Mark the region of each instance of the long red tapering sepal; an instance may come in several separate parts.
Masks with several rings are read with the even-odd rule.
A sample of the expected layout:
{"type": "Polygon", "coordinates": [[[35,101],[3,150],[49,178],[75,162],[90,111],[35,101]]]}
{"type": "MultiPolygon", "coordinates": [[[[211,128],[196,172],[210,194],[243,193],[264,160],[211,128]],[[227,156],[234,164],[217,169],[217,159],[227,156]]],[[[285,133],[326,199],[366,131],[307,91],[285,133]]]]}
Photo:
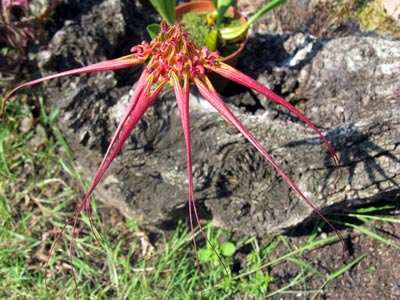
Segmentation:
{"type": "Polygon", "coordinates": [[[200,93],[221,115],[248,139],[248,140],[270,163],[294,191],[304,200],[306,204],[310,206],[312,210],[324,220],[327,224],[336,234],[340,238],[343,248],[343,254],[346,250],[346,246],[343,237],[335,227],[315,206],[301,191],[296,185],[283,171],[270,155],[260,143],[244,126],[233,114],[221,98],[210,82],[208,78],[204,76],[203,78],[196,78],[195,83],[200,93]]]}
{"type": "Polygon", "coordinates": [[[335,151],[330,143],[326,138],[314,124],[302,113],[291,104],[284,99],[255,80],[247,75],[232,67],[224,63],[220,62],[216,62],[216,65],[212,69],[213,71],[222,76],[240,84],[256,91],[283,106],[302,120],[319,135],[326,145],[337,167],[340,168],[340,160],[335,151]]]}
{"type": "Polygon", "coordinates": [[[2,115],[4,115],[6,104],[13,95],[22,88],[34,85],[48,80],[68,76],[73,75],[90,73],[94,72],[116,70],[126,68],[142,63],[143,63],[143,60],[136,59],[134,54],[132,54],[119,58],[105,61],[97,63],[87,66],[54,74],[43,77],[23,84],[13,89],[6,97],[2,105],[2,115]]]}

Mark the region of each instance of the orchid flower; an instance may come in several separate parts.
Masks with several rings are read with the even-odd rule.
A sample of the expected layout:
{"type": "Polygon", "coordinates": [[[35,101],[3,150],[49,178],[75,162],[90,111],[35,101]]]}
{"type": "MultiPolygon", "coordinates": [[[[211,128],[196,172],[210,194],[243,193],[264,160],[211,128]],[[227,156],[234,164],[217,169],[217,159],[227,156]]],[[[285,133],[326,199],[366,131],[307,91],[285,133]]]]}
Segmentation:
{"type": "MultiPolygon", "coordinates": [[[[131,54],[116,59],[104,61],[87,66],[43,77],[21,85],[10,92],[3,103],[2,111],[4,115],[6,102],[20,89],[40,83],[47,80],[71,75],[110,70],[116,70],[126,68],[147,62],[127,107],[86,195],[64,227],[62,233],[68,224],[73,221],[74,225],[73,237],[80,212],[85,209],[89,217],[91,213],[91,195],[128,137],[140,119],[166,85],[172,84],[180,114],[186,147],[186,151],[189,200],[189,218],[192,230],[194,230],[194,221],[201,227],[195,204],[192,170],[189,107],[189,100],[190,84],[194,85],[203,97],[259,151],[272,165],[294,191],[325,221],[341,240],[344,249],[345,246],[343,238],[337,230],[299,189],[291,179],[287,176],[259,142],[234,115],[221,98],[207,76],[210,72],[214,72],[237,83],[252,89],[283,106],[302,120],[319,135],[326,145],[331,154],[336,165],[340,164],[339,159],[331,145],[318,129],[298,110],[282,98],[253,79],[236,69],[220,61],[218,52],[212,52],[205,48],[201,48],[195,45],[184,30],[181,24],[176,24],[169,26],[162,22],[160,33],[149,43],[144,41],[140,44],[131,48],[131,54]]],[[[72,238],[70,247],[72,251],[72,238]]]]}

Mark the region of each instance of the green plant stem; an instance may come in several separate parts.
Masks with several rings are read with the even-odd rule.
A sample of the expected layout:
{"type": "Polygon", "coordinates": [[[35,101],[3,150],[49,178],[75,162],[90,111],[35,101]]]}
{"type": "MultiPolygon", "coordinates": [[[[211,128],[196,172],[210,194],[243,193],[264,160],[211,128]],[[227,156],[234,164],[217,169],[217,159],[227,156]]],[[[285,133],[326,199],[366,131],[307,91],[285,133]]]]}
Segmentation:
{"type": "Polygon", "coordinates": [[[286,0],[273,0],[258,11],[251,17],[247,20],[247,24],[250,25],[253,23],[260,17],[268,11],[286,2],[286,0]]]}

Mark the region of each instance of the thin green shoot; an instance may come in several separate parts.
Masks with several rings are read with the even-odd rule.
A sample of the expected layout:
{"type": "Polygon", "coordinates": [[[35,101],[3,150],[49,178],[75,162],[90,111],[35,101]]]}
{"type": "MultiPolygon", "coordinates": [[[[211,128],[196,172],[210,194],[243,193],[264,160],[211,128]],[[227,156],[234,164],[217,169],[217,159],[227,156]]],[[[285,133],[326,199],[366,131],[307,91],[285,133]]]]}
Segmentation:
{"type": "Polygon", "coordinates": [[[356,265],[363,259],[366,257],[366,254],[363,254],[361,255],[350,262],[338,270],[332,273],[328,276],[324,282],[317,291],[312,299],[312,300],[316,298],[317,296],[329,283],[337,278],[343,274],[348,271],[356,265]]]}

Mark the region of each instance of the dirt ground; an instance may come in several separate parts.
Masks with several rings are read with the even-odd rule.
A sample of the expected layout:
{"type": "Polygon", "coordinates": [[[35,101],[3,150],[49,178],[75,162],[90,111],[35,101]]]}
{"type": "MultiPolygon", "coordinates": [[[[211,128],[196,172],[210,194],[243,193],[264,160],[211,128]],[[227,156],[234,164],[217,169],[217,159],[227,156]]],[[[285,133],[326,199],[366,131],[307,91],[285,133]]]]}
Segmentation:
{"type": "MultiPolygon", "coordinates": [[[[355,230],[348,228],[344,229],[349,255],[344,261],[342,258],[342,248],[338,243],[316,249],[306,254],[304,259],[307,261],[307,257],[314,261],[313,266],[318,267],[319,270],[326,270],[325,276],[332,274],[335,270],[340,269],[343,265],[364,254],[366,255],[361,261],[348,271],[327,285],[315,299],[324,299],[346,300],[344,299],[364,300],[383,299],[392,300],[400,298],[400,251],[393,247],[387,245],[355,230]]],[[[284,263],[276,266],[271,270],[271,275],[277,280],[269,285],[271,290],[275,290],[288,283],[288,279],[293,278],[293,274],[299,271],[298,266],[288,263],[284,263]]],[[[381,222],[376,222],[376,231],[384,237],[393,242],[399,244],[400,224],[393,225],[381,222]]],[[[321,285],[323,281],[321,277],[316,276],[309,279],[307,287],[309,290],[318,289],[321,285]]],[[[302,236],[300,237],[288,237],[290,245],[295,248],[304,244],[309,236],[302,236]]],[[[304,294],[295,295],[277,296],[271,299],[313,299],[314,295],[310,295],[304,298],[304,294]]],[[[390,212],[390,216],[395,218],[399,216],[400,210],[390,212]]],[[[300,233],[301,229],[297,229],[292,233],[300,233]]],[[[279,256],[279,250],[273,253],[279,256]]]]}

